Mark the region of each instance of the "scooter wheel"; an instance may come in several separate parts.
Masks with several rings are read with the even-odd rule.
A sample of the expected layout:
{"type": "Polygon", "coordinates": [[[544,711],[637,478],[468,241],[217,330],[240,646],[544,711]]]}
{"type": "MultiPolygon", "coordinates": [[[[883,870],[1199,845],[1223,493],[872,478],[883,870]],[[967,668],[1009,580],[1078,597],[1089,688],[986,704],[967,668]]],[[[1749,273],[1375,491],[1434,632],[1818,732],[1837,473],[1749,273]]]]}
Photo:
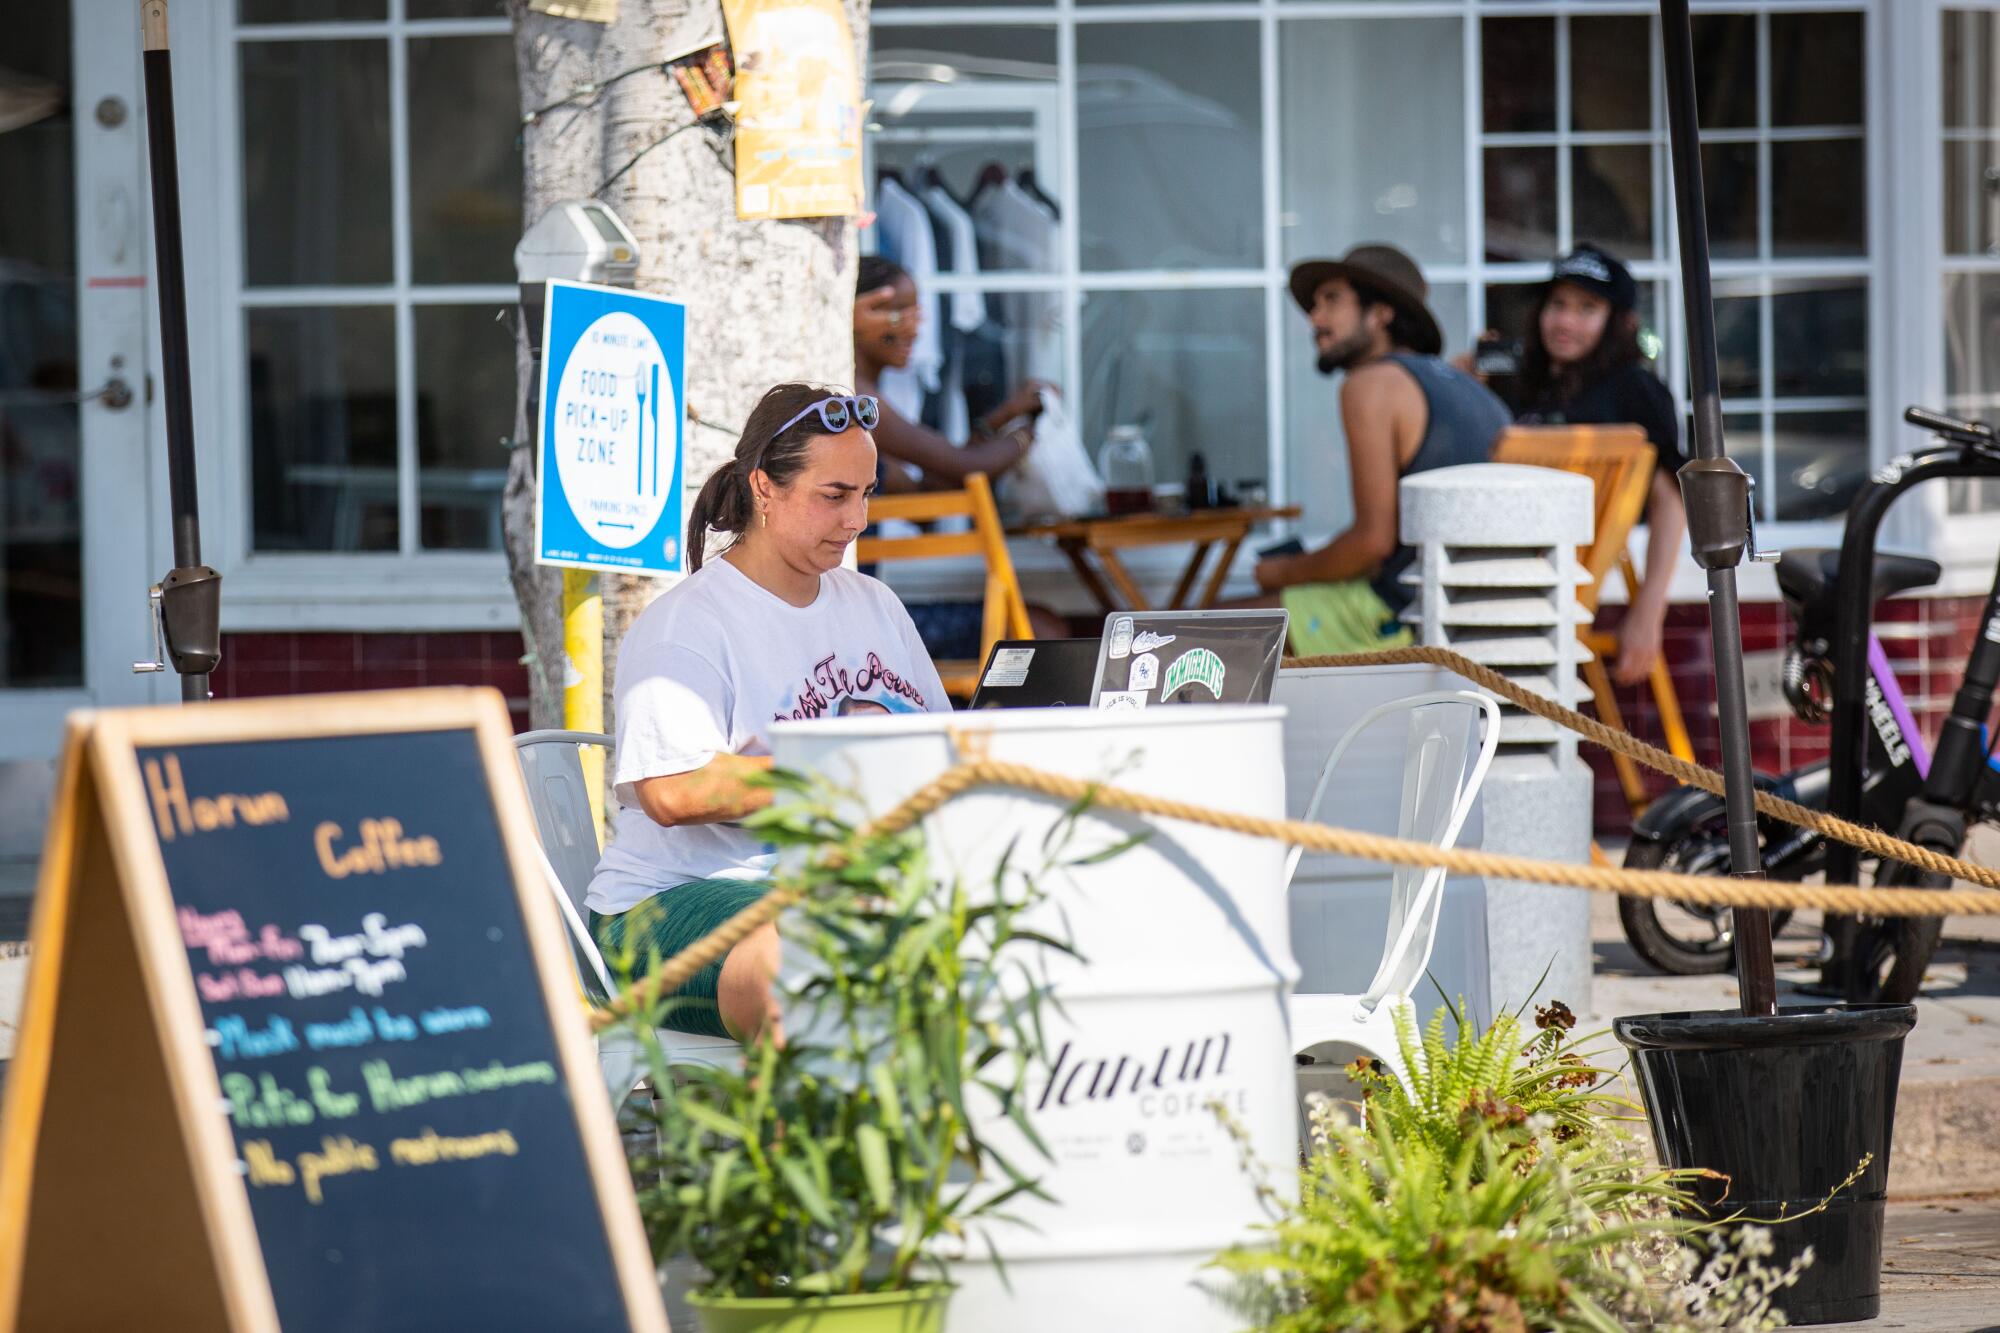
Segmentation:
{"type": "MultiPolygon", "coordinates": [[[[1924,974],[1939,944],[1943,923],[1942,917],[1871,917],[1858,921],[1853,948],[1857,965],[1851,974],[1846,997],[1850,1002],[1906,1003],[1915,999],[1921,990],[1924,974]]],[[[1891,862],[1875,879],[1879,887],[1949,888],[1952,882],[1949,876],[1919,869],[1902,862],[1891,862]]]]}
{"type": "MultiPolygon", "coordinates": [[[[1672,975],[1706,975],[1728,972],[1734,965],[1733,935],[1729,909],[1661,899],[1621,896],[1618,902],[1619,917],[1628,942],[1647,964],[1672,975]]],[[[1694,875],[1728,875],[1729,855],[1726,841],[1695,832],[1672,840],[1635,839],[1627,850],[1623,867],[1636,870],[1657,870],[1694,875]]],[[[1773,912],[1771,926],[1774,936],[1790,920],[1790,911],[1773,912]]]]}

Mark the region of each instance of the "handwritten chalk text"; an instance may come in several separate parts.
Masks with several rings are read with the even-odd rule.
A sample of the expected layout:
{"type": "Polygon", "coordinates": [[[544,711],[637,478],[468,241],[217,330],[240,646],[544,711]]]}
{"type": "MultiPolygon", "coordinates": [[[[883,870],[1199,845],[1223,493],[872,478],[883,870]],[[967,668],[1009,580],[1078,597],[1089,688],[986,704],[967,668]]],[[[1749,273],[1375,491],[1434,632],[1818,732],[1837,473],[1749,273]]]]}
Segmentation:
{"type": "Polygon", "coordinates": [[[313,831],[314,844],[323,870],[331,878],[338,880],[357,874],[382,874],[393,869],[438,866],[443,860],[437,838],[429,836],[406,838],[400,820],[386,819],[362,819],[359,824],[360,842],[339,850],[344,835],[341,825],[331,821],[320,822],[313,831]]]}
{"type": "Polygon", "coordinates": [[[177,837],[235,827],[239,825],[260,826],[288,821],[289,809],[283,796],[275,791],[249,795],[229,794],[189,797],[177,755],[169,753],[161,760],[144,760],[143,771],[161,840],[169,843],[177,837]]]}

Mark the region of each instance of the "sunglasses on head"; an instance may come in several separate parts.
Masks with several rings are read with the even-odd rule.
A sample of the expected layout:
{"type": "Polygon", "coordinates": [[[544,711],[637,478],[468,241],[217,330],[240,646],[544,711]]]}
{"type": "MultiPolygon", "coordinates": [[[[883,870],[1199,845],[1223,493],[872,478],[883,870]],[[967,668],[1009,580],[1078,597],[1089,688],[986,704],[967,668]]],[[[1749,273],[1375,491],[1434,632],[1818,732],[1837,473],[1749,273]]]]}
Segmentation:
{"type": "Polygon", "coordinates": [[[773,440],[816,411],[822,424],[829,434],[841,434],[855,424],[866,430],[873,430],[879,422],[879,403],[875,397],[862,395],[849,397],[835,396],[822,399],[810,404],[773,433],[773,440]]]}

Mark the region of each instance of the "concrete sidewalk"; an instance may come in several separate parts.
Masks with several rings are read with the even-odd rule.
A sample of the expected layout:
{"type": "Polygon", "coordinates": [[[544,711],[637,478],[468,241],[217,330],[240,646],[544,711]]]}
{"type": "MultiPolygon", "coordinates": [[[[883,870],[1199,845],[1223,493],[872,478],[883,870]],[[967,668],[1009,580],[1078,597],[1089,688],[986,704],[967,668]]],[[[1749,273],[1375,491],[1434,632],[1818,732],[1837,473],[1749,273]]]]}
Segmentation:
{"type": "MultiPolygon", "coordinates": [[[[2000,1191],[2000,917],[1950,918],[1918,1003],[1919,1019],[1906,1043],[1891,1162],[1891,1197],[1909,1199],[2000,1191]]],[[[1739,998],[1733,976],[1671,977],[1653,972],[1625,942],[1614,897],[1593,896],[1594,1011],[1580,1030],[1606,1028],[1614,1015],[1735,1008],[1739,998]]],[[[1818,914],[1806,914],[1790,923],[1777,943],[1780,1005],[1822,1002],[1795,989],[1817,977],[1817,968],[1805,964],[1820,939],[1818,914]]]]}
{"type": "Polygon", "coordinates": [[[1878,1320],[1840,1327],[1914,1333],[1991,1333],[2000,1327],[2000,1201],[1991,1198],[1890,1205],[1885,1236],[1882,1275],[1883,1308],[1878,1320]]]}

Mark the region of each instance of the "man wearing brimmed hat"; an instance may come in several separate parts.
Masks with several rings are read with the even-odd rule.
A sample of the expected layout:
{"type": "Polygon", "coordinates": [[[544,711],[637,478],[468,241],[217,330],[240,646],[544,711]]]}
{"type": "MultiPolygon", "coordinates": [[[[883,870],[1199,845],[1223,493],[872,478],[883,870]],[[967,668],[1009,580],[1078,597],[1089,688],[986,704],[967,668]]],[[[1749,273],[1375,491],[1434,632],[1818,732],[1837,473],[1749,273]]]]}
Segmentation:
{"type": "Polygon", "coordinates": [[[1503,403],[1476,380],[1439,359],[1443,338],[1427,303],[1428,287],[1415,261],[1394,246],[1371,244],[1356,247],[1340,260],[1307,260],[1291,270],[1290,291],[1309,318],[1322,374],[1347,373],[1339,396],[1355,515],[1348,529],[1319,549],[1266,557],[1257,564],[1258,583],[1290,612],[1292,648],[1301,656],[1361,651],[1411,642],[1411,632],[1397,619],[1412,595],[1398,578],[1415,559],[1414,549],[1399,543],[1398,482],[1407,474],[1486,460],[1510,417],[1503,403]]]}

